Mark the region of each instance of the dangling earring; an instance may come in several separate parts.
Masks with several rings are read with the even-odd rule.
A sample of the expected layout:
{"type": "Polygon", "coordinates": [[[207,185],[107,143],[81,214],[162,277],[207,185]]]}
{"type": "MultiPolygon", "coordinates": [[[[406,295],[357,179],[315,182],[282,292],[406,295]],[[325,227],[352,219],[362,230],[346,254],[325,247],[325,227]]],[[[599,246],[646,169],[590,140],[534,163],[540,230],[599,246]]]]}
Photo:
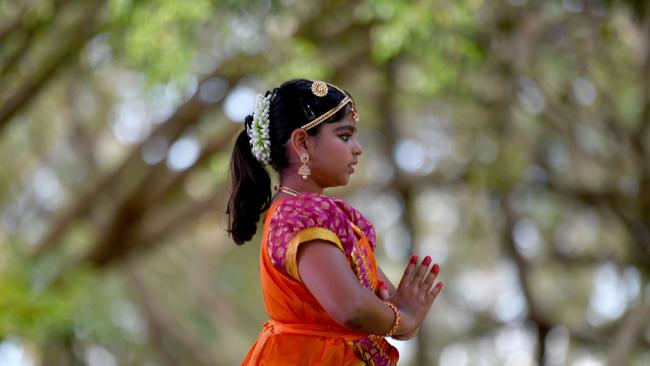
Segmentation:
{"type": "Polygon", "coordinates": [[[308,176],[312,175],[311,174],[311,171],[307,163],[309,160],[309,155],[305,152],[304,152],[300,155],[300,159],[302,163],[302,164],[298,171],[298,174],[302,176],[302,178],[306,180],[308,176]]]}

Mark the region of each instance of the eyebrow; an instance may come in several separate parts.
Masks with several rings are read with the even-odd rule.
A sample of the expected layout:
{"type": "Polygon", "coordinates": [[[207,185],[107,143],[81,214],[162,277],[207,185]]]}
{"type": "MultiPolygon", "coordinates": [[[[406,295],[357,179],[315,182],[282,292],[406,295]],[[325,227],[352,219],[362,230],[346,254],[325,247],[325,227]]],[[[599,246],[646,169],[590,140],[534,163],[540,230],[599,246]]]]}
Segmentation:
{"type": "Polygon", "coordinates": [[[347,130],[353,133],[357,132],[356,131],[356,127],[355,127],[351,125],[346,125],[342,126],[339,126],[332,131],[337,132],[341,130],[347,130]]]}

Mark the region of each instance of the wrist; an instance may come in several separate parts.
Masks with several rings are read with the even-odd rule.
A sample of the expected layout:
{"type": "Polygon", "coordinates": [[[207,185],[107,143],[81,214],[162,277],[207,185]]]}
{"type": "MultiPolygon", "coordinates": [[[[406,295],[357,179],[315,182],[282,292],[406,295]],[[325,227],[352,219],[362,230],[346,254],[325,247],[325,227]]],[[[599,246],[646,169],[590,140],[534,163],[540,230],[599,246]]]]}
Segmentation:
{"type": "Polygon", "coordinates": [[[401,315],[401,321],[399,326],[394,335],[397,336],[409,336],[413,333],[417,333],[419,326],[408,312],[404,311],[400,311],[401,315]]]}
{"type": "Polygon", "coordinates": [[[417,336],[418,332],[419,332],[419,328],[416,328],[416,329],[408,333],[404,334],[397,334],[392,337],[393,339],[400,340],[409,340],[417,336]]]}
{"type": "Polygon", "coordinates": [[[393,314],[393,322],[391,327],[386,333],[382,334],[374,334],[370,337],[379,338],[385,338],[392,337],[397,334],[397,333],[401,328],[401,315],[398,307],[393,302],[388,300],[382,301],[392,310],[393,314]]]}

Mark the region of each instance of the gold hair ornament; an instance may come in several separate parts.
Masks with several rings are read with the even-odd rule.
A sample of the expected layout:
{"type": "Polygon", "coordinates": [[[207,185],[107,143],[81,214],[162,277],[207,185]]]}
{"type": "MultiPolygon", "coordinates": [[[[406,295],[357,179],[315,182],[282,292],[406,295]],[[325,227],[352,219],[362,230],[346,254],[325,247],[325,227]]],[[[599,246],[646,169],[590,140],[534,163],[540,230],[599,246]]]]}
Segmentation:
{"type": "Polygon", "coordinates": [[[314,95],[320,97],[324,97],[328,92],[328,87],[326,83],[321,81],[314,81],[311,86],[311,90],[314,95]]]}

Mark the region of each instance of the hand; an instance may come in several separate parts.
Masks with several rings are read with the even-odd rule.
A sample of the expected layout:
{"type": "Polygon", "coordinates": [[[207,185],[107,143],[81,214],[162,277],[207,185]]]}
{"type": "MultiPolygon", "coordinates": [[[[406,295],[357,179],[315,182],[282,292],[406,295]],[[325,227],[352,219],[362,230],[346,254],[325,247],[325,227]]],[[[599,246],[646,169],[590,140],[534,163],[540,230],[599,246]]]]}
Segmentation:
{"type": "MultiPolygon", "coordinates": [[[[390,296],[389,290],[387,285],[382,280],[378,280],[379,293],[378,294],[379,298],[384,301],[389,300],[390,296]]],[[[404,340],[402,341],[408,340],[413,338],[417,335],[418,331],[418,327],[415,330],[407,334],[401,335],[396,335],[391,338],[393,338],[397,340],[404,340]]]]}
{"type": "Polygon", "coordinates": [[[402,322],[404,331],[400,332],[397,337],[405,337],[412,334],[417,331],[431,307],[435,299],[442,290],[443,282],[439,281],[435,286],[433,286],[440,269],[439,264],[434,264],[430,271],[429,266],[431,262],[431,258],[427,256],[418,267],[417,265],[418,257],[414,255],[407,266],[402,278],[396,291],[390,299],[399,308],[402,322]]]}

